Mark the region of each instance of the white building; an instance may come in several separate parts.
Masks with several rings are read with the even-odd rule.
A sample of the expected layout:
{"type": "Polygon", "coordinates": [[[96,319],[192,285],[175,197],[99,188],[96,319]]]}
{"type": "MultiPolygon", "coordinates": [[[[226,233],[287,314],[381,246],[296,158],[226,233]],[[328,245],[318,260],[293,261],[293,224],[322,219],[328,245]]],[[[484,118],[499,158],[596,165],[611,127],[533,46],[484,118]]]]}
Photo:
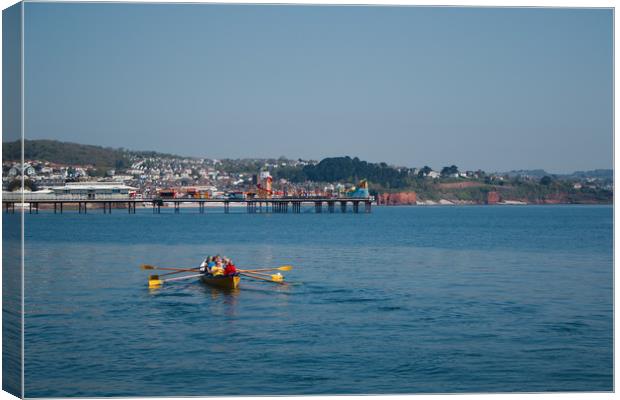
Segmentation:
{"type": "Polygon", "coordinates": [[[11,177],[18,176],[16,175],[21,175],[21,171],[23,170],[25,175],[28,176],[34,176],[36,173],[34,167],[28,163],[24,163],[22,168],[22,164],[17,164],[10,168],[8,172],[8,176],[11,177]]]}
{"type": "Polygon", "coordinates": [[[101,198],[112,199],[121,199],[130,197],[130,192],[134,192],[138,189],[118,182],[71,182],[73,183],[68,183],[64,186],[58,186],[50,188],[54,196],[58,198],[68,197],[69,198],[80,197],[86,199],[97,199],[101,198]]]}

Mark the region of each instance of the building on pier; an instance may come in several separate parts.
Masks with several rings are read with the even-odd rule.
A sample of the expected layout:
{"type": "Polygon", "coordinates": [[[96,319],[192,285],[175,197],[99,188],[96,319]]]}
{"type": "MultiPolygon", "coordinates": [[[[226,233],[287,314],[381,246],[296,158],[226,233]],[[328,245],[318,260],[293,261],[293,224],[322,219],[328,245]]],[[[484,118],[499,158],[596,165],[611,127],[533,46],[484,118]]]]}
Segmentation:
{"type": "MultiPolygon", "coordinates": [[[[94,200],[103,198],[106,199],[128,199],[135,195],[137,188],[132,187],[121,183],[113,182],[75,182],[69,183],[62,186],[55,186],[37,191],[25,193],[25,197],[31,200],[48,200],[55,199],[59,200],[82,199],[94,200]]],[[[20,197],[19,192],[4,192],[2,197],[7,198],[20,197]]]]}
{"type": "Polygon", "coordinates": [[[126,185],[122,183],[114,182],[71,182],[73,183],[68,183],[63,186],[56,186],[50,188],[56,196],[58,198],[66,197],[82,196],[88,199],[97,199],[98,197],[113,198],[126,198],[136,194],[137,188],[126,185]]]}

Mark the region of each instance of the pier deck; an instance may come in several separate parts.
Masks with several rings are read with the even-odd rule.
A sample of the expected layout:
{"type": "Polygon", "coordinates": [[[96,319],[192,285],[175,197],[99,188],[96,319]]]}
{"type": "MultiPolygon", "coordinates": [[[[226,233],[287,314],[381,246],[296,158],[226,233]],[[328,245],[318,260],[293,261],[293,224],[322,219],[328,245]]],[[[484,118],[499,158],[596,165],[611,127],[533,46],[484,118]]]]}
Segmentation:
{"type": "Polygon", "coordinates": [[[19,196],[3,197],[2,202],[6,213],[15,213],[16,205],[22,204],[29,213],[38,213],[41,205],[47,205],[57,213],[63,213],[69,204],[77,208],[78,213],[87,213],[91,204],[90,211],[101,210],[105,213],[112,213],[112,209],[122,210],[126,209],[129,214],[135,214],[137,205],[141,205],[142,208],[151,207],[153,212],[159,214],[162,208],[173,207],[175,213],[180,213],[182,204],[193,204],[197,206],[198,213],[205,214],[205,205],[222,205],[224,213],[229,213],[231,204],[243,205],[248,213],[301,213],[302,206],[309,206],[316,213],[335,213],[337,208],[342,213],[346,213],[350,202],[352,213],[360,213],[360,204],[362,204],[364,213],[370,213],[374,198],[316,198],[312,197],[294,198],[228,199],[214,199],[180,198],[176,199],[160,198],[137,199],[131,198],[90,198],[83,197],[61,198],[34,198],[26,195],[22,198],[19,196]]]}

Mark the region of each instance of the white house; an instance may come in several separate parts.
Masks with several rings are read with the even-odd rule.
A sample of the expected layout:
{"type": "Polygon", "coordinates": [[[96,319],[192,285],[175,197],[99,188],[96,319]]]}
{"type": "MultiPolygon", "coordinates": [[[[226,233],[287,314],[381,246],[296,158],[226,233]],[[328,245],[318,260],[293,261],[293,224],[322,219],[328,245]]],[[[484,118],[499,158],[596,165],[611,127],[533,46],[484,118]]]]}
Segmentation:
{"type": "Polygon", "coordinates": [[[27,176],[33,176],[37,173],[36,172],[33,166],[28,163],[24,163],[22,168],[22,164],[17,164],[10,168],[8,175],[9,177],[13,177],[19,175],[21,175],[22,171],[27,176]]]}

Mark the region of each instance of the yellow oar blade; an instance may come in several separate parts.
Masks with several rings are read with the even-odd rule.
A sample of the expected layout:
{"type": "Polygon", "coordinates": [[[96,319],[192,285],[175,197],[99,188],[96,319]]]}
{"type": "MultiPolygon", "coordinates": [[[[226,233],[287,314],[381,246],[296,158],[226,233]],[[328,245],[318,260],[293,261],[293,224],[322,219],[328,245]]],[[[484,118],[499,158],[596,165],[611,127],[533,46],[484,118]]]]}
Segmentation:
{"type": "Polygon", "coordinates": [[[282,281],[284,278],[280,275],[272,275],[268,277],[270,278],[266,278],[248,273],[243,272],[240,274],[249,278],[260,280],[264,281],[277,283],[279,284],[286,285],[286,283],[282,281]]]}
{"type": "Polygon", "coordinates": [[[284,271],[291,271],[293,268],[294,267],[290,265],[287,265],[279,267],[278,266],[277,270],[284,271]]]}
{"type": "Polygon", "coordinates": [[[162,286],[164,281],[159,279],[159,275],[151,275],[150,277],[149,275],[149,280],[148,282],[149,288],[157,288],[162,286]]]}
{"type": "Polygon", "coordinates": [[[142,270],[152,270],[156,268],[157,267],[151,266],[153,265],[142,264],[141,267],[142,270]]]}
{"type": "Polygon", "coordinates": [[[271,275],[272,280],[275,282],[282,282],[284,281],[284,277],[280,274],[279,273],[277,274],[271,275]]]}

